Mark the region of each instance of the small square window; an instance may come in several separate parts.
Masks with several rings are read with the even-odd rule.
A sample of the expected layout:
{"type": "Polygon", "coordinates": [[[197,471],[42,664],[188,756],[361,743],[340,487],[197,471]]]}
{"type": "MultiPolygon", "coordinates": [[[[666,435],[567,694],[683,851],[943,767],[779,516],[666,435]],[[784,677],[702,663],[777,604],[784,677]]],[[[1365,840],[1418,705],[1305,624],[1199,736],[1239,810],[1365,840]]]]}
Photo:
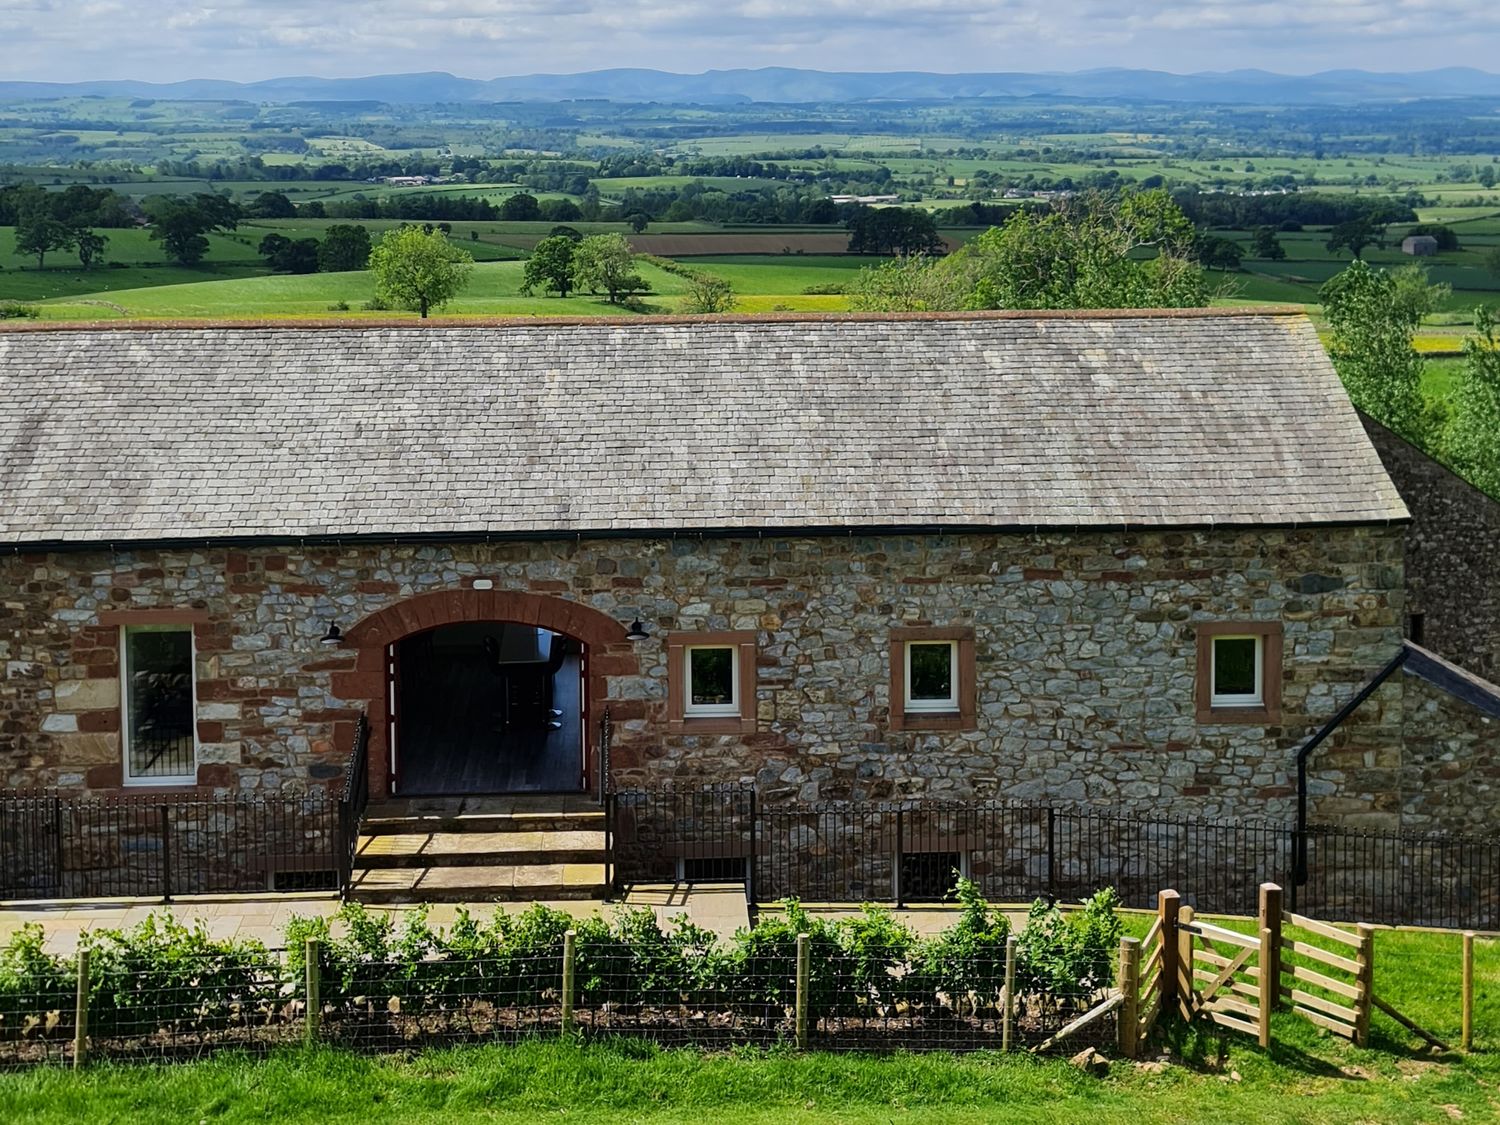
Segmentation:
{"type": "Polygon", "coordinates": [[[738,649],[734,645],[685,647],[685,681],[686,687],[685,714],[690,717],[737,716],[741,712],[737,694],[738,672],[738,649]]]}
{"type": "Polygon", "coordinates": [[[1229,635],[1214,637],[1212,649],[1212,705],[1216,707],[1257,707],[1263,705],[1263,642],[1261,637],[1229,635]]]}
{"type": "Polygon", "coordinates": [[[909,712],[956,712],[958,708],[957,641],[912,641],[905,645],[906,670],[905,679],[905,709],[909,712]]]}

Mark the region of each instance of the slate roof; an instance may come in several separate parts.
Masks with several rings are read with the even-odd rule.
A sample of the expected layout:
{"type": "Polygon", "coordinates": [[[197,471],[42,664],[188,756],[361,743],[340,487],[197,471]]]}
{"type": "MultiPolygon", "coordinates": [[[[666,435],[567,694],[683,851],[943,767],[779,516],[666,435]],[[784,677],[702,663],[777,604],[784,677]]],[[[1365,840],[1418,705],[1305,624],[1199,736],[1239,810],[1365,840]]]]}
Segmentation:
{"type": "Polygon", "coordinates": [[[1307,320],[1299,315],[1092,314],[528,322],[450,326],[167,326],[0,332],[0,542],[12,545],[391,536],[600,534],[675,530],[1280,525],[1404,520],[1407,515],[1307,320]]]}

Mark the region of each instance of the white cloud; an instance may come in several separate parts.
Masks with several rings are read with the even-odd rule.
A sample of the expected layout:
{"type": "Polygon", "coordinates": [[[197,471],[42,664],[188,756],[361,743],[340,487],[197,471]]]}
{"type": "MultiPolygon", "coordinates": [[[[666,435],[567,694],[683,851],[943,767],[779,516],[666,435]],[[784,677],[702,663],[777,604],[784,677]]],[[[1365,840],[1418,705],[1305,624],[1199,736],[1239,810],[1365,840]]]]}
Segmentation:
{"type": "Polygon", "coordinates": [[[6,44],[6,78],[34,80],[228,78],[247,80],[312,72],[333,77],[437,69],[475,78],[633,66],[692,72],[740,66],[789,65],[832,70],[1027,70],[1138,66],[1180,71],[1255,67],[1292,73],[1345,67],[1402,70],[1459,64],[1493,68],[1500,55],[1500,7],[1491,0],[1268,0],[1166,0],[1129,7],[1098,0],[685,0],[327,0],[229,0],[186,6],[174,0],[0,0],[0,36],[6,44]]]}

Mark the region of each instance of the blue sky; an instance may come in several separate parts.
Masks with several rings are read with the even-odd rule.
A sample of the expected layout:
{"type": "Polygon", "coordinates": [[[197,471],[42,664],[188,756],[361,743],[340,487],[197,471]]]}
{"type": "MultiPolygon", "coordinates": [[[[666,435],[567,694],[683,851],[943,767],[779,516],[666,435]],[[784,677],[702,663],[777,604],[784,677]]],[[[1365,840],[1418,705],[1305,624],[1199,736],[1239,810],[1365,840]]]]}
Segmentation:
{"type": "Polygon", "coordinates": [[[205,6],[166,0],[0,0],[0,78],[63,81],[112,78],[160,80],[207,77],[247,80],[308,73],[333,77],[434,70],[475,78],[633,66],[688,72],[743,66],[796,66],[830,70],[1030,71],[1125,66],[1185,72],[1253,67],[1293,74],[1340,68],[1403,71],[1461,64],[1500,71],[1500,2],[1489,0],[1160,0],[1129,6],[1096,0],[589,0],[222,0],[205,6]]]}

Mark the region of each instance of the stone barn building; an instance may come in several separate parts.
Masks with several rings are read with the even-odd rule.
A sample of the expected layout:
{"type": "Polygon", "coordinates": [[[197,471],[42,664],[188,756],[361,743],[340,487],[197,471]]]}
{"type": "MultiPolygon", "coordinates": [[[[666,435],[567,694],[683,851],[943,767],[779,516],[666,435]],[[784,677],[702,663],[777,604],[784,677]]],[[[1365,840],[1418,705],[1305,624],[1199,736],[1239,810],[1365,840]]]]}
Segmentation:
{"type": "MultiPolygon", "coordinates": [[[[1403,646],[1407,510],[1305,318],[1280,311],[1175,311],[465,324],[49,327],[0,333],[0,451],[0,784],[91,793],[308,793],[342,778],[361,712],[370,720],[368,783],[376,798],[530,792],[596,794],[604,788],[713,781],[752,783],[764,805],[887,798],[992,796],[1286,822],[1295,812],[1296,751],[1403,646]]],[[[1335,732],[1310,765],[1313,815],[1345,825],[1498,827],[1494,732],[1483,682],[1455,704],[1441,659],[1411,661],[1335,732]]]]}
{"type": "Polygon", "coordinates": [[[1410,256],[1432,256],[1437,254],[1439,250],[1438,240],[1432,235],[1412,235],[1404,238],[1401,244],[1401,251],[1410,256]]]}

